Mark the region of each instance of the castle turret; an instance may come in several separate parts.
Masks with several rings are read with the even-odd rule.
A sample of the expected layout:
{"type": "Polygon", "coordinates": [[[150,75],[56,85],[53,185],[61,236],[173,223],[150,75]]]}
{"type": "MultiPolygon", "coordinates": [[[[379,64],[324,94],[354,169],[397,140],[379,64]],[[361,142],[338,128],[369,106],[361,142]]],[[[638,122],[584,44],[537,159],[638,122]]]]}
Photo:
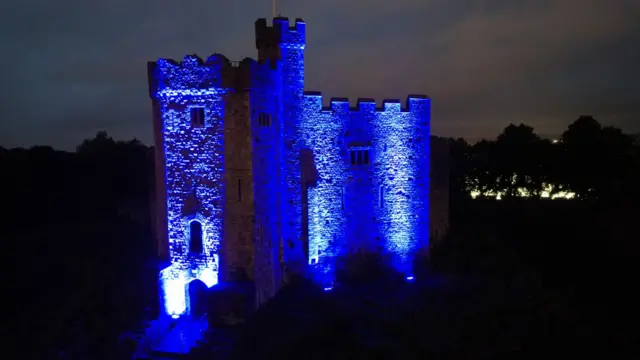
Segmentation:
{"type": "Polygon", "coordinates": [[[305,185],[301,176],[301,143],[299,143],[300,107],[304,89],[304,51],[306,43],[306,25],[302,19],[296,19],[294,25],[290,26],[289,19],[282,17],[273,18],[273,27],[268,27],[265,19],[259,19],[256,23],[256,46],[258,50],[260,60],[277,60],[277,65],[280,76],[280,93],[279,102],[277,106],[281,121],[276,125],[281,135],[281,189],[283,197],[280,201],[281,223],[281,231],[284,247],[284,260],[290,270],[298,273],[304,271],[307,261],[307,233],[304,229],[302,219],[307,217],[303,214],[303,204],[305,191],[305,185]]]}
{"type": "Polygon", "coordinates": [[[156,148],[157,183],[160,184],[157,199],[159,216],[164,218],[158,230],[160,256],[168,256],[168,266],[160,272],[161,296],[165,315],[179,317],[190,312],[188,284],[195,279],[201,281],[208,287],[216,285],[219,275],[219,249],[223,234],[224,192],[224,123],[226,95],[230,90],[222,75],[231,67],[225,57],[212,56],[206,62],[195,56],[186,56],[181,63],[164,59],[149,63],[150,95],[153,101],[156,148]]]}

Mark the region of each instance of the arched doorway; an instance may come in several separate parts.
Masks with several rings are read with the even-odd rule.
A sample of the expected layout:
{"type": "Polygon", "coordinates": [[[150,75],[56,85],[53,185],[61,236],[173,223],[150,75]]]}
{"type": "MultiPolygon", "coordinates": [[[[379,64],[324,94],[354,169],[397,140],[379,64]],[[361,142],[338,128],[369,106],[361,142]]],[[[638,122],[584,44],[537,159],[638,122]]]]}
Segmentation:
{"type": "Polygon", "coordinates": [[[208,288],[201,280],[195,279],[188,284],[189,304],[188,303],[190,315],[198,319],[208,312],[208,288]]]}

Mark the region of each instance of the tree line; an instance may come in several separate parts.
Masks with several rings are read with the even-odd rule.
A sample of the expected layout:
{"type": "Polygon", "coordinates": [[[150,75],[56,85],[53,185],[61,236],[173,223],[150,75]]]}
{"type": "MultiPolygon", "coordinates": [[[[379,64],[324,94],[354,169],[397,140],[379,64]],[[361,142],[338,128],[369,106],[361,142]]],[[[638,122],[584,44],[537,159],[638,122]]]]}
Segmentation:
{"type": "MultiPolygon", "coordinates": [[[[0,149],[0,167],[2,171],[0,195],[4,211],[0,225],[1,267],[6,281],[4,290],[6,305],[4,336],[16,348],[14,354],[21,358],[58,359],[112,359],[117,337],[125,330],[138,326],[138,322],[154,316],[157,272],[153,264],[155,252],[149,221],[149,195],[152,185],[153,163],[149,148],[139,141],[116,141],[101,131],[95,138],[86,140],[73,152],[58,151],[46,146],[38,146],[27,149],[0,149]]],[[[9,353],[15,349],[4,349],[9,353]]]]}
{"type": "Polygon", "coordinates": [[[513,198],[518,197],[545,198],[571,198],[607,201],[637,198],[638,194],[637,184],[640,179],[640,151],[635,138],[617,128],[602,125],[591,116],[583,116],[574,121],[557,139],[545,139],[536,134],[533,127],[523,124],[518,125],[510,124],[493,141],[483,140],[471,145],[461,139],[451,141],[451,171],[454,193],[483,197],[513,198]]]}
{"type": "MultiPolygon", "coordinates": [[[[58,151],[46,146],[11,149],[0,148],[1,197],[4,210],[0,227],[2,271],[7,281],[5,293],[9,302],[4,338],[12,338],[25,358],[115,358],[113,352],[118,335],[155,316],[157,303],[155,245],[151,231],[150,200],[154,185],[153,149],[137,140],[117,141],[100,131],[95,138],[86,140],[73,152],[58,151]]],[[[452,212],[463,207],[469,197],[532,198],[557,197],[561,194],[575,193],[575,198],[601,203],[623,203],[638,198],[640,151],[633,138],[619,129],[603,126],[591,117],[581,117],[573,123],[556,139],[543,139],[528,125],[508,125],[494,141],[483,140],[472,145],[461,139],[451,139],[450,179],[452,212]]],[[[465,251],[468,258],[481,258],[479,250],[453,246],[448,249],[458,260],[465,251]]],[[[471,216],[451,222],[453,232],[469,223],[471,216]]],[[[440,262],[451,262],[450,257],[439,254],[440,262]]]]}

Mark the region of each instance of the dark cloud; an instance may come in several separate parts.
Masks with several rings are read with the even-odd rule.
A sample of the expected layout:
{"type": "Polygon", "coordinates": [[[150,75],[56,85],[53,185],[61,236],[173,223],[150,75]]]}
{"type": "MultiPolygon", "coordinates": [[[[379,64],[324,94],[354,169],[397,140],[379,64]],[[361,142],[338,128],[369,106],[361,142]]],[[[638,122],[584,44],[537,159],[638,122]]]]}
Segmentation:
{"type": "MultiPolygon", "coordinates": [[[[640,132],[639,78],[640,42],[640,2],[628,0],[528,0],[518,1],[490,0],[302,1],[280,0],[277,5],[283,15],[303,18],[308,22],[307,88],[322,91],[328,96],[403,98],[409,93],[426,93],[433,97],[433,130],[439,134],[472,137],[493,136],[509,122],[529,122],[542,133],[557,133],[580,114],[592,114],[605,123],[640,132]]],[[[0,144],[11,146],[41,143],[70,148],[102,128],[121,138],[151,139],[150,108],[146,87],[145,62],[160,57],[180,58],[186,53],[209,54],[220,51],[235,60],[254,55],[253,23],[256,18],[271,16],[271,2],[250,0],[221,1],[111,0],[107,2],[24,0],[0,4],[0,76],[3,120],[0,129],[0,144]]]]}

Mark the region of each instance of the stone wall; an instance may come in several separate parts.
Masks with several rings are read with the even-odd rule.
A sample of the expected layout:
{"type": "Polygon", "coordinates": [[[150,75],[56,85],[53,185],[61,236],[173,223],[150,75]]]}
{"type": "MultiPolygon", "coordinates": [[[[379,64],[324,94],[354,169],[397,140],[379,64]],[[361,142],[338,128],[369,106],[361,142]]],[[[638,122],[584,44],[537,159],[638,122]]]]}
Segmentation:
{"type": "Polygon", "coordinates": [[[226,195],[224,221],[224,238],[221,251],[222,273],[222,281],[236,281],[249,280],[253,274],[254,257],[253,246],[253,203],[254,205],[251,137],[249,95],[248,91],[235,91],[227,96],[224,124],[224,180],[226,184],[226,195]]]}
{"type": "Polygon", "coordinates": [[[282,277],[278,250],[281,239],[281,176],[282,126],[280,91],[280,72],[274,69],[271,62],[267,61],[262,63],[254,62],[251,67],[252,87],[250,94],[251,135],[253,154],[254,191],[256,200],[254,204],[255,214],[253,226],[254,232],[255,269],[253,278],[255,283],[256,293],[256,300],[258,304],[273,296],[279,287],[282,277]]]}
{"type": "Polygon", "coordinates": [[[311,154],[302,167],[303,177],[312,181],[307,194],[309,234],[309,263],[315,278],[326,285],[334,280],[337,257],[356,251],[380,251],[386,253],[397,269],[408,276],[412,273],[413,254],[428,246],[429,224],[429,154],[430,100],[423,97],[410,97],[404,110],[399,102],[385,101],[382,109],[377,109],[375,101],[361,99],[355,109],[351,109],[347,99],[332,99],[330,108],[322,108],[322,96],[318,93],[307,93],[301,107],[300,144],[311,154]]]}
{"type": "Polygon", "coordinates": [[[284,259],[287,267],[293,272],[299,273],[304,272],[307,261],[307,255],[305,251],[306,237],[302,222],[303,186],[300,170],[300,156],[302,149],[299,136],[300,108],[304,86],[304,54],[306,31],[306,24],[298,19],[292,28],[287,18],[276,18],[273,25],[277,37],[279,50],[278,56],[281,88],[280,98],[282,106],[281,114],[282,132],[282,177],[281,181],[282,229],[282,234],[284,246],[284,259]]]}
{"type": "Polygon", "coordinates": [[[162,164],[157,169],[157,178],[162,177],[162,185],[158,190],[158,216],[166,220],[157,224],[166,226],[159,234],[159,254],[169,254],[169,266],[162,270],[159,277],[165,313],[172,316],[180,316],[189,312],[188,284],[197,278],[209,287],[218,283],[220,268],[220,247],[223,242],[226,200],[225,179],[225,124],[228,118],[235,116],[233,82],[238,78],[236,69],[223,57],[215,55],[204,61],[194,56],[186,56],[181,63],[164,59],[149,64],[150,92],[154,106],[154,126],[157,150],[155,159],[162,164]],[[193,111],[202,114],[201,121],[194,121],[193,111]]]}
{"type": "Polygon", "coordinates": [[[156,194],[159,255],[170,258],[172,265],[161,272],[161,281],[174,292],[196,277],[209,285],[221,280],[232,282],[254,280],[258,304],[272,296],[284,281],[286,271],[310,275],[327,287],[334,281],[337,258],[350,252],[379,251],[387,254],[397,269],[407,276],[411,276],[413,255],[429,245],[430,237],[440,238],[448,226],[448,176],[440,162],[435,173],[430,173],[433,156],[430,135],[430,99],[420,96],[409,96],[405,107],[398,101],[384,101],[379,109],[371,99],[361,99],[353,109],[347,99],[333,99],[328,108],[323,108],[320,93],[304,93],[304,53],[306,38],[306,24],[298,18],[292,26],[287,18],[276,18],[270,28],[264,19],[256,21],[256,43],[259,59],[234,63],[216,53],[204,60],[187,55],[181,63],[163,59],[149,65],[150,95],[153,99],[157,190],[156,194]],[[189,224],[192,220],[203,224],[204,250],[197,254],[189,252],[189,224]],[[205,107],[205,126],[192,126],[190,110],[194,106],[205,107]]]}

